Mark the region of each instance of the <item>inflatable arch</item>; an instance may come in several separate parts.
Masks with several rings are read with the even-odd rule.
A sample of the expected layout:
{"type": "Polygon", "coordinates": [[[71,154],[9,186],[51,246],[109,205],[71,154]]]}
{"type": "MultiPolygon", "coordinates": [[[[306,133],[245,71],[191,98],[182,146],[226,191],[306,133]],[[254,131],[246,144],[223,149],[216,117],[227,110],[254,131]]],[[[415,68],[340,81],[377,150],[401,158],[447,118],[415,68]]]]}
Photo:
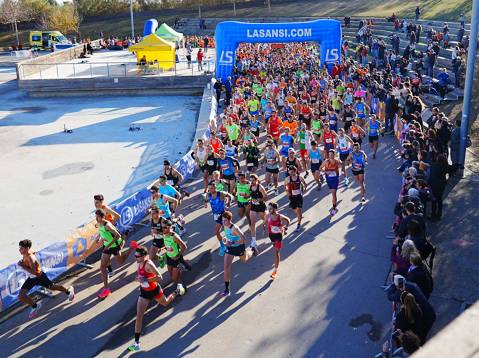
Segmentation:
{"type": "Polygon", "coordinates": [[[342,35],[340,22],[336,20],[323,19],[304,22],[278,23],[249,23],[230,21],[221,22],[216,27],[215,33],[216,53],[216,78],[224,80],[232,74],[234,65],[236,49],[239,43],[274,43],[297,42],[316,42],[320,44],[320,57],[321,63],[327,63],[329,66],[340,61],[341,53],[341,43],[342,35]]]}

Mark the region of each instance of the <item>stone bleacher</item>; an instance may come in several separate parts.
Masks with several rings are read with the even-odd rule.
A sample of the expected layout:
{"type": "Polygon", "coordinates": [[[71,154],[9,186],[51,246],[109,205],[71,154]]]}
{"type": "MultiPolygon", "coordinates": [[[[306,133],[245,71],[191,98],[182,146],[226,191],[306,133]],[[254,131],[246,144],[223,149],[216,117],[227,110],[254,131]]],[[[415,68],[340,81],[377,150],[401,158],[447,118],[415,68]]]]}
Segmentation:
{"type": "MultiPolygon", "coordinates": [[[[406,33],[394,30],[394,24],[383,18],[372,18],[374,25],[372,29],[373,37],[384,40],[387,48],[391,49],[390,38],[393,34],[397,34],[400,39],[400,56],[409,43],[406,33]]],[[[203,18],[207,29],[199,29],[200,19],[196,18],[184,18],[179,21],[177,30],[187,35],[193,34],[200,35],[214,35],[215,28],[218,23],[222,21],[230,21],[234,18],[203,18]]],[[[454,82],[454,75],[452,71],[452,49],[457,45],[457,33],[460,27],[460,23],[456,22],[448,22],[450,33],[450,47],[447,49],[441,48],[435,64],[434,75],[438,74],[441,68],[446,68],[453,82],[454,82]]],[[[423,20],[414,21],[408,18],[408,22],[412,22],[421,24],[422,30],[420,37],[416,44],[416,50],[425,52],[427,46],[426,33],[429,28],[433,28],[436,31],[441,32],[444,25],[443,21],[423,20]]],[[[445,101],[457,100],[464,95],[462,89],[455,89],[448,94],[443,101],[438,95],[426,94],[420,95],[426,105],[431,107],[439,104],[445,101]]],[[[233,20],[248,22],[261,23],[306,21],[319,19],[311,17],[296,17],[292,18],[280,17],[260,17],[258,18],[236,18],[233,20]]],[[[356,37],[359,21],[366,18],[352,18],[350,28],[345,28],[342,17],[337,19],[341,21],[344,39],[348,41],[352,50],[357,45],[356,41],[356,37]]],[[[466,23],[464,36],[470,35],[470,25],[466,23]]],[[[423,80],[431,80],[429,77],[424,75],[423,80]]]]}

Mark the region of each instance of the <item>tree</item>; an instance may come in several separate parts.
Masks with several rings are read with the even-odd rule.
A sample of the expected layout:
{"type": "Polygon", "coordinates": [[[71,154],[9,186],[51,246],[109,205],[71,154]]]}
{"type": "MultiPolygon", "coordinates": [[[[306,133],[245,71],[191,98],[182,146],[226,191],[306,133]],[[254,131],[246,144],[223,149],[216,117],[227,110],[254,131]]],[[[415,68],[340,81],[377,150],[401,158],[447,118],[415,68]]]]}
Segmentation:
{"type": "Polygon", "coordinates": [[[70,4],[66,3],[61,6],[56,6],[52,7],[50,12],[45,20],[45,25],[48,30],[52,30],[59,31],[65,35],[70,33],[74,33],[78,34],[81,21],[81,18],[75,4],[70,4]]]}
{"type": "Polygon", "coordinates": [[[21,22],[31,21],[34,17],[34,14],[31,7],[29,5],[25,0],[4,0],[0,5],[0,22],[4,24],[10,24],[13,26],[16,36],[17,47],[19,44],[19,40],[17,23],[21,22]]]}

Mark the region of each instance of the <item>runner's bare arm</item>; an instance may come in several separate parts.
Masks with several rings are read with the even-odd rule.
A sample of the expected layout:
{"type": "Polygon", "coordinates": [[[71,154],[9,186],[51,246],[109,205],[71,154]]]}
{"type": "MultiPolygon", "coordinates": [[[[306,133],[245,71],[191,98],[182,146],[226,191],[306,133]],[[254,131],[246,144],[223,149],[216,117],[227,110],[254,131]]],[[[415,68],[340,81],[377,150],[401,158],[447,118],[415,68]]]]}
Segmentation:
{"type": "Polygon", "coordinates": [[[162,197],[167,201],[172,203],[176,205],[178,204],[178,200],[177,199],[167,195],[164,195],[163,193],[162,197]]]}
{"type": "Polygon", "coordinates": [[[104,205],[104,210],[108,213],[106,214],[111,214],[113,217],[115,222],[119,220],[120,219],[120,215],[110,207],[108,205],[104,205]]]}
{"type": "Polygon", "coordinates": [[[180,247],[180,253],[181,255],[186,251],[187,247],[184,241],[175,233],[174,234],[174,239],[175,243],[177,243],[180,247]]]}
{"type": "Polygon", "coordinates": [[[161,274],[156,267],[156,266],[149,261],[148,261],[145,266],[145,270],[150,273],[154,273],[155,275],[154,277],[146,279],[148,280],[146,281],[153,282],[161,282],[162,280],[162,276],[161,274]]]}

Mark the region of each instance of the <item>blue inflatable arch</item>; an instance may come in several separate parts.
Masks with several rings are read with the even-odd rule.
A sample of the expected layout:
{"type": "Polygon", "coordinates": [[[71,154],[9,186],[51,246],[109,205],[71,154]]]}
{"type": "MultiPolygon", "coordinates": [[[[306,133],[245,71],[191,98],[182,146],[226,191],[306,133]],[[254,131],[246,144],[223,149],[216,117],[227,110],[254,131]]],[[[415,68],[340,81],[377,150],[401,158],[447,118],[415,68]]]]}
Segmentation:
{"type": "Polygon", "coordinates": [[[316,42],[320,44],[320,56],[321,63],[331,65],[335,63],[339,63],[341,55],[341,23],[336,20],[327,19],[304,22],[278,23],[249,23],[230,21],[221,22],[217,26],[215,32],[216,54],[216,78],[224,80],[232,74],[235,60],[235,53],[239,43],[274,43],[297,42],[316,42]]]}

